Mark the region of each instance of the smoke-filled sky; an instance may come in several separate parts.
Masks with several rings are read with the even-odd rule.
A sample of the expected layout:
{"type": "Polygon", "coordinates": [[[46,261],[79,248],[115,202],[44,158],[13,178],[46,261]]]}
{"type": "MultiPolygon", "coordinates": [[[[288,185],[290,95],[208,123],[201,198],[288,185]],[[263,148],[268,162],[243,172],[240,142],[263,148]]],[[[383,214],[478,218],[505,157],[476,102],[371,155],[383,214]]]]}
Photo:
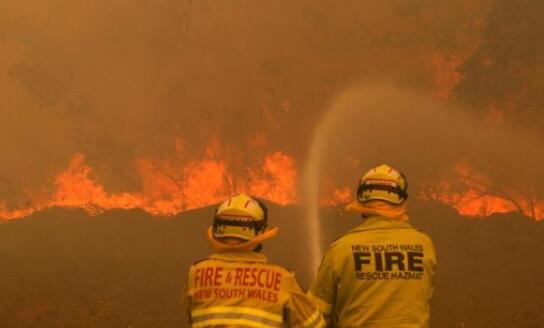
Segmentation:
{"type": "MultiPolygon", "coordinates": [[[[538,134],[507,123],[499,125],[492,121],[483,120],[474,113],[467,112],[418,94],[385,84],[374,83],[355,86],[338,95],[331,103],[330,110],[320,125],[315,142],[320,150],[320,173],[324,176],[334,176],[335,171],[350,172],[346,177],[356,177],[361,167],[370,167],[379,163],[388,163],[402,169],[414,184],[426,183],[444,174],[456,164],[464,164],[494,179],[497,187],[514,186],[528,189],[544,179],[544,157],[541,150],[544,149],[544,141],[538,134]]],[[[533,192],[543,190],[537,187],[533,192]]]]}
{"type": "Polygon", "coordinates": [[[264,152],[280,150],[293,156],[299,168],[303,168],[315,127],[336,95],[362,82],[385,81],[445,101],[460,78],[456,70],[478,45],[492,7],[492,1],[369,1],[351,0],[339,2],[307,0],[292,1],[138,0],[99,1],[65,0],[24,1],[4,0],[0,2],[0,144],[3,159],[0,168],[0,199],[23,199],[23,194],[51,186],[54,175],[64,168],[74,153],[83,153],[99,178],[111,191],[137,189],[139,183],[134,167],[136,158],[166,158],[176,150],[176,140],[184,140],[183,150],[189,158],[198,154],[214,139],[220,140],[221,146],[231,157],[244,157],[243,163],[252,161],[251,146],[257,139],[264,152]]]}

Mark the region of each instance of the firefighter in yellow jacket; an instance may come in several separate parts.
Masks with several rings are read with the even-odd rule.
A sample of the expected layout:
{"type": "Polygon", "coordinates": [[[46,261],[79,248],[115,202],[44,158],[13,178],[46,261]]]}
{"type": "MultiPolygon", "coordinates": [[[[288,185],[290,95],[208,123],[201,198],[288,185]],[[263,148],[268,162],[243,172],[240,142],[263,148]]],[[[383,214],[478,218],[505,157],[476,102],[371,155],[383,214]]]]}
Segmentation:
{"type": "Polygon", "coordinates": [[[405,210],[407,196],[407,184],[404,175],[387,165],[381,165],[367,172],[360,180],[356,200],[346,207],[347,212],[362,215],[363,223],[339,238],[331,244],[322,261],[316,279],[313,283],[308,294],[319,307],[332,327],[393,328],[412,328],[429,327],[429,301],[433,292],[433,279],[436,263],[434,246],[430,238],[410,225],[405,210]]]}
{"type": "Polygon", "coordinates": [[[207,236],[211,245],[215,252],[207,258],[190,266],[184,300],[186,311],[192,327],[255,327],[259,328],[286,327],[298,327],[305,328],[324,327],[325,323],[319,310],[299,286],[293,273],[280,266],[267,263],[267,257],[260,252],[263,241],[275,236],[279,228],[267,228],[267,209],[260,201],[244,194],[240,194],[227,200],[217,209],[213,224],[207,231],[207,236]]]}

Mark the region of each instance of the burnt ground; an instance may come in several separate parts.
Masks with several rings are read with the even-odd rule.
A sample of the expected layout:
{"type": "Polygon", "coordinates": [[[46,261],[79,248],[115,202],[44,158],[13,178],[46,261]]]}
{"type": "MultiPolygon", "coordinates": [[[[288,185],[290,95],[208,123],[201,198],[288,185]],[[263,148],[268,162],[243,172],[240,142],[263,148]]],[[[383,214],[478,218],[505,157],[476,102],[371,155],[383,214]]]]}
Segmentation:
{"type": "MultiPolygon", "coordinates": [[[[0,225],[0,327],[185,327],[179,302],[186,269],[190,263],[206,256],[210,252],[203,234],[214,211],[210,208],[185,213],[170,219],[155,219],[140,211],[115,210],[90,218],[82,211],[56,208],[19,220],[0,225]]],[[[450,209],[435,205],[411,208],[413,224],[433,237],[439,258],[437,286],[432,305],[432,327],[544,327],[544,222],[539,223],[517,215],[499,215],[486,219],[468,219],[460,217],[450,209]]],[[[313,271],[308,266],[307,230],[301,209],[293,207],[271,207],[271,221],[282,228],[281,235],[265,244],[265,251],[273,261],[286,265],[297,272],[302,286],[308,286],[313,271]]],[[[357,218],[343,216],[339,209],[331,208],[323,212],[322,238],[325,245],[348,228],[359,223],[357,218]]]]}

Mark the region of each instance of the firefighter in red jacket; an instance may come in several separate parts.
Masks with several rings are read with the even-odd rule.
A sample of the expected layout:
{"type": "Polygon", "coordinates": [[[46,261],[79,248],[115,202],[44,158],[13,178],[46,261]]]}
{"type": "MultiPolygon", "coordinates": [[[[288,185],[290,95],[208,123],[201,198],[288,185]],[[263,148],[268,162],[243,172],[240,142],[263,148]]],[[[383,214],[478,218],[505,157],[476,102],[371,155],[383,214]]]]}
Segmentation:
{"type": "Polygon", "coordinates": [[[185,307],[191,327],[255,327],[262,328],[299,327],[303,328],[324,327],[325,323],[320,312],[311,300],[303,292],[296,281],[293,273],[280,266],[268,263],[266,256],[259,252],[262,247],[261,243],[277,234],[278,228],[267,228],[267,209],[260,201],[244,194],[228,199],[218,207],[213,224],[207,231],[209,241],[215,253],[203,260],[193,264],[190,268],[184,298],[185,307]]]}

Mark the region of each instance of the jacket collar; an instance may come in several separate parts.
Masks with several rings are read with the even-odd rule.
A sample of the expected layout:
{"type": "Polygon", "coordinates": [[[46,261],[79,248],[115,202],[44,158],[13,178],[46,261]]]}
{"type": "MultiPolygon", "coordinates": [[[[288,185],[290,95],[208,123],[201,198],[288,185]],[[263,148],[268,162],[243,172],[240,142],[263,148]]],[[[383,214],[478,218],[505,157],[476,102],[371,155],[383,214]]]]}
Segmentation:
{"type": "Polygon", "coordinates": [[[267,257],[263,254],[251,251],[239,251],[235,252],[214,253],[207,258],[218,260],[232,262],[250,262],[267,263],[267,257]]]}
{"type": "Polygon", "coordinates": [[[409,223],[397,220],[391,219],[381,216],[373,216],[366,218],[364,222],[360,225],[350,230],[348,233],[371,230],[392,229],[400,229],[413,228],[409,223]]]}

